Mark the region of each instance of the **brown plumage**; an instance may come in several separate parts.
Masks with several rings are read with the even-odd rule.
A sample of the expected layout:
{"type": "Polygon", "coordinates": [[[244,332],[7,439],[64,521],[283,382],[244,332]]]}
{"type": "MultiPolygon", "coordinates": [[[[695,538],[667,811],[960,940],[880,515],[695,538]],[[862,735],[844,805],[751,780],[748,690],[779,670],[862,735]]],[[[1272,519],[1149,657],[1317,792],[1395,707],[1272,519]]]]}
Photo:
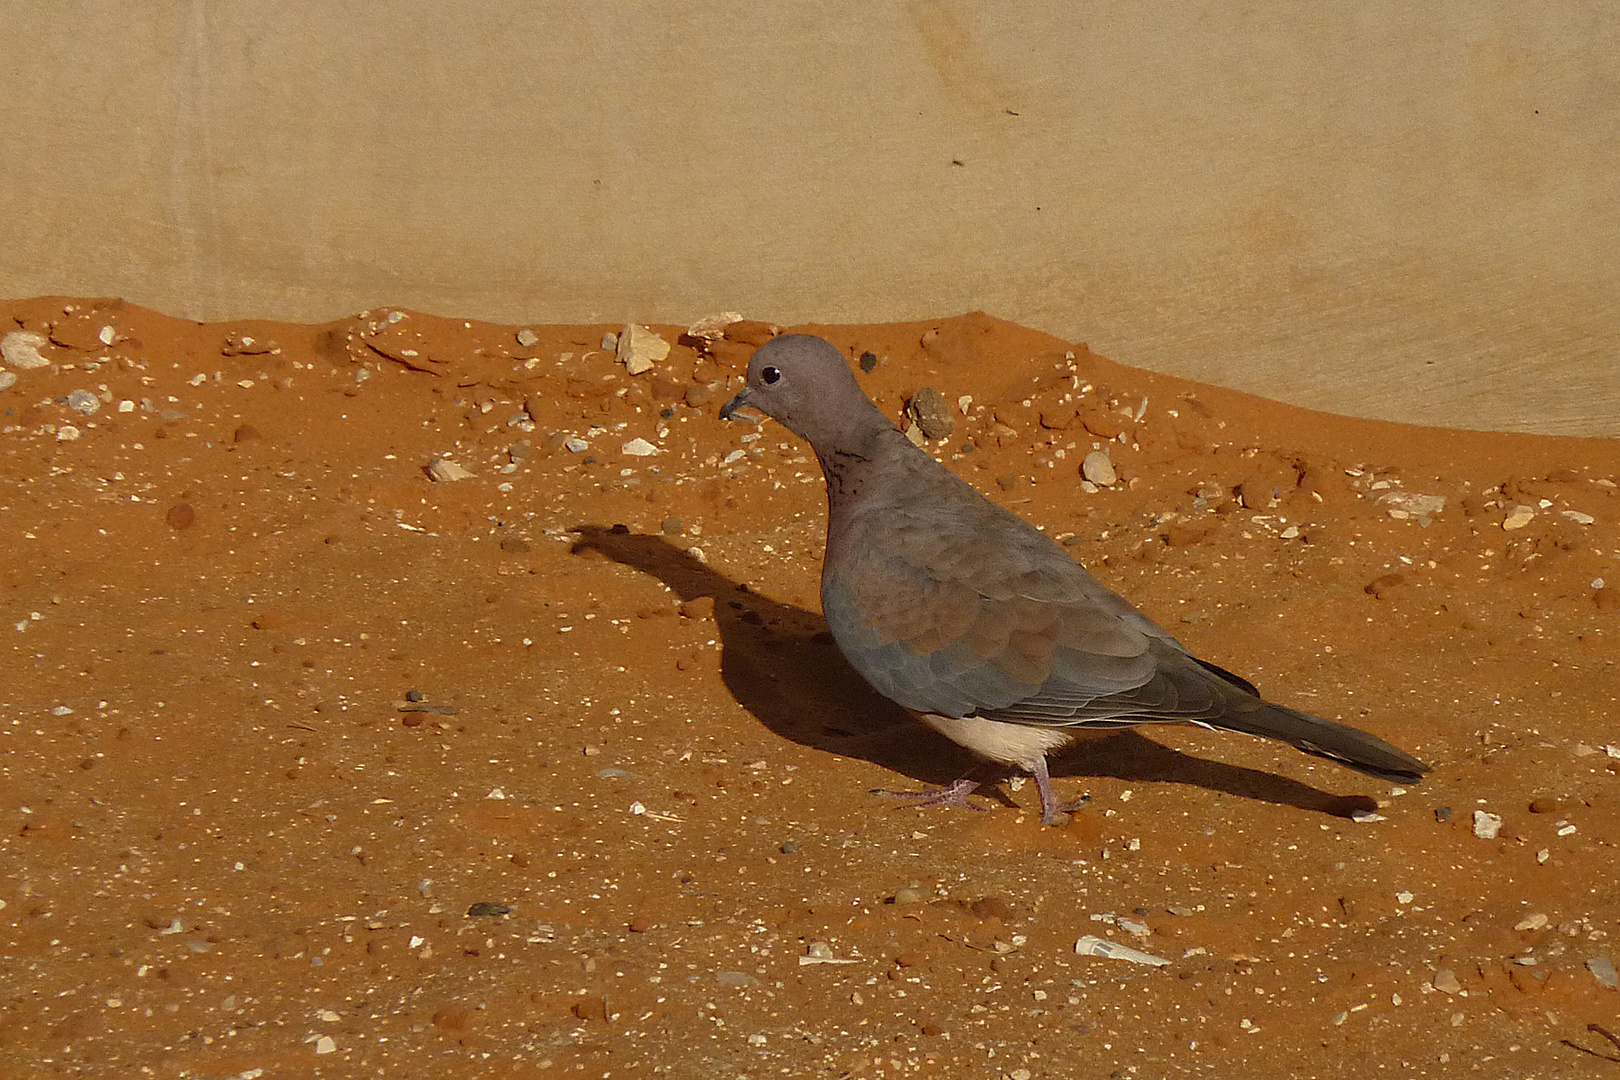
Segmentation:
{"type": "MultiPolygon", "coordinates": [[[[751,359],[745,388],[720,411],[728,419],[740,406],[754,406],[811,443],[827,479],[829,518],[821,597],[831,633],[847,659],[876,689],[981,756],[1027,769],[1036,780],[1048,824],[1061,813],[1047,774],[1046,756],[1087,730],[1154,722],[1191,723],[1270,738],[1378,777],[1411,783],[1428,767],[1394,746],[1354,728],[1263,701],[1250,683],[1196,657],[1130,604],[1101,584],[1038,529],[993,503],[908,441],[863,393],[842,354],[820,338],[791,334],[763,344],[751,359]]],[[[957,801],[975,786],[964,780],[943,793],[943,801],[957,801]]]]}

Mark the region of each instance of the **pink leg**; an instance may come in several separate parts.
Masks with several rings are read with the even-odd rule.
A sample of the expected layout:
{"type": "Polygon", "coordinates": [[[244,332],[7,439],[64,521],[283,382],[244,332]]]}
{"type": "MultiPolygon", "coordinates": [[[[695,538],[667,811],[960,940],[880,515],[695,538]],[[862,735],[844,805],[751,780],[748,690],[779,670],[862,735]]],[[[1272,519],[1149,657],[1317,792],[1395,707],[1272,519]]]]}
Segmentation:
{"type": "Polygon", "coordinates": [[[1066,823],[1068,814],[1085,805],[1089,800],[1088,795],[1065,805],[1059,803],[1053,790],[1045,757],[1043,755],[1036,758],[1030,770],[1033,775],[1041,801],[1043,825],[1058,825],[1066,823]]]}

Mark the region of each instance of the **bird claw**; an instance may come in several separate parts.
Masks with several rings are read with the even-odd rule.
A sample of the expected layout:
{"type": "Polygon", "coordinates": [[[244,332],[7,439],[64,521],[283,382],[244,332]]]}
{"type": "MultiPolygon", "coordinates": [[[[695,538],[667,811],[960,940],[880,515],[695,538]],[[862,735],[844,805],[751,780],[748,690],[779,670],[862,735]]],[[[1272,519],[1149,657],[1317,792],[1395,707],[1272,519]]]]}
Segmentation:
{"type": "Polygon", "coordinates": [[[969,801],[968,797],[974,793],[980,785],[979,781],[962,778],[945,787],[921,791],[895,791],[883,789],[874,789],[869,793],[882,797],[904,799],[919,807],[942,806],[958,807],[984,813],[984,808],[969,801]]]}
{"type": "Polygon", "coordinates": [[[1043,811],[1042,824],[1049,826],[1062,826],[1068,824],[1072,814],[1084,808],[1091,800],[1091,796],[1087,795],[1070,802],[1057,805],[1043,811]]]}

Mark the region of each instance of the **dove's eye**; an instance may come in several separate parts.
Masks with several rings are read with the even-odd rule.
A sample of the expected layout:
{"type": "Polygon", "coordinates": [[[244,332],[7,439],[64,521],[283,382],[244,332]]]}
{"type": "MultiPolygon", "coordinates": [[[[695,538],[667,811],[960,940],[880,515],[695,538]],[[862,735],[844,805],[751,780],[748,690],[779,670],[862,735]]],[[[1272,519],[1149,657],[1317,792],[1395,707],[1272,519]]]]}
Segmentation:
{"type": "Polygon", "coordinates": [[[763,382],[768,385],[774,385],[781,379],[781,372],[773,366],[766,366],[760,370],[760,375],[763,382]]]}

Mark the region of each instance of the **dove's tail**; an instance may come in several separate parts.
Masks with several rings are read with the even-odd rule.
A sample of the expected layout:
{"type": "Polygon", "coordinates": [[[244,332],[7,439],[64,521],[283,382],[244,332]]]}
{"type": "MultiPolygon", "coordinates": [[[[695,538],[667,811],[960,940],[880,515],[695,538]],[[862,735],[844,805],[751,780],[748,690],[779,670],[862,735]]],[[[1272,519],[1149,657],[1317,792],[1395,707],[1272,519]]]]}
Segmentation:
{"type": "Polygon", "coordinates": [[[1327,759],[1372,776],[1394,782],[1416,782],[1431,768],[1404,751],[1372,735],[1348,726],[1284,707],[1264,702],[1254,710],[1234,710],[1218,718],[1204,721],[1213,727],[1285,742],[1308,754],[1327,759]]]}

